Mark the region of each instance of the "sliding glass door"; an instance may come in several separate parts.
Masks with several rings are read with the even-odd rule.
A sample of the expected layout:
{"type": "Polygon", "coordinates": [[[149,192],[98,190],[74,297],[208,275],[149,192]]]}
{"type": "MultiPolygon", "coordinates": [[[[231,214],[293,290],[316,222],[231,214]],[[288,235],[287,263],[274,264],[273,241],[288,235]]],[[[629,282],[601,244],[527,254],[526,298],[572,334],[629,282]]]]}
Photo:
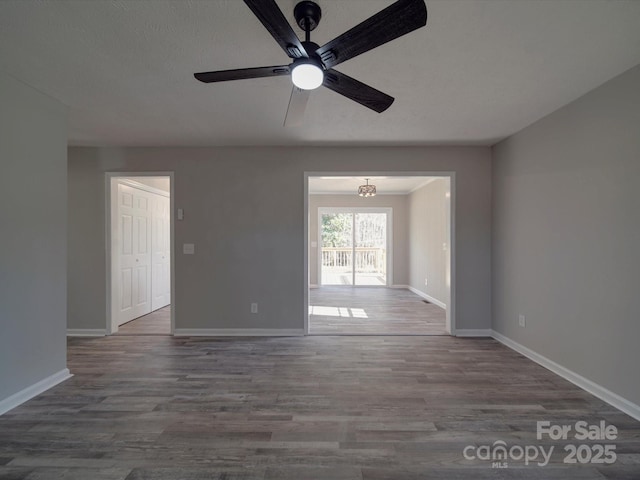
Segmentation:
{"type": "Polygon", "coordinates": [[[387,270],[386,266],[387,248],[387,213],[355,213],[353,217],[355,238],[354,247],[355,264],[354,273],[354,285],[387,285],[387,270]]]}
{"type": "Polygon", "coordinates": [[[387,270],[388,258],[389,226],[391,214],[390,209],[379,209],[375,211],[365,210],[335,209],[320,209],[319,214],[320,251],[320,276],[322,285],[355,285],[384,286],[388,284],[388,274],[387,270]]]}

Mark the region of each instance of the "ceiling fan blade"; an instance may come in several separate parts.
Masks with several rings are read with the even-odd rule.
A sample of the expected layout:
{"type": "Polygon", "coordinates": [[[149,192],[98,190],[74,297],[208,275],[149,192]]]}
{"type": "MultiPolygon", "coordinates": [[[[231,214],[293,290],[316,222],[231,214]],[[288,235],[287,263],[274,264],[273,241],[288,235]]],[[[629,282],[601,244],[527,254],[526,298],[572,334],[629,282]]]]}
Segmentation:
{"type": "Polygon", "coordinates": [[[292,91],[287,111],[284,122],[284,126],[288,127],[300,125],[304,119],[304,115],[307,103],[310,96],[311,90],[304,90],[299,88],[294,85],[292,91]]]}
{"type": "Polygon", "coordinates": [[[399,0],[388,7],[319,48],[316,52],[321,58],[326,68],[330,68],[338,64],[406,34],[425,25],[427,21],[427,10],[424,0],[399,0]]]}
{"type": "Polygon", "coordinates": [[[291,58],[309,57],[294,31],[282,12],[274,0],[243,0],[246,4],[287,54],[291,58]]]}
{"type": "Polygon", "coordinates": [[[287,75],[290,73],[290,69],[288,65],[281,66],[261,67],[207,72],[195,73],[194,77],[198,80],[205,83],[209,83],[245,79],[266,77],[287,75]]]}
{"type": "Polygon", "coordinates": [[[323,85],[331,90],[355,101],[368,108],[380,113],[386,110],[393,103],[394,98],[378,90],[333,69],[325,70],[323,85]]]}

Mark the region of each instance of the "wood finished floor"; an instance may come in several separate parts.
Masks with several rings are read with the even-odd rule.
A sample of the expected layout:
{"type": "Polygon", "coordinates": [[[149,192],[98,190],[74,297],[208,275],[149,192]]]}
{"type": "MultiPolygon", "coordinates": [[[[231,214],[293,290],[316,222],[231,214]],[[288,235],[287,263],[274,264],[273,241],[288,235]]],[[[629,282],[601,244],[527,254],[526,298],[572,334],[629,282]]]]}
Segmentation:
{"type": "Polygon", "coordinates": [[[171,306],[169,305],[143,316],[129,322],[120,326],[116,335],[171,335],[171,306]]]}
{"type": "Polygon", "coordinates": [[[440,306],[425,303],[422,298],[406,289],[397,289],[373,287],[327,286],[310,289],[309,298],[310,306],[309,333],[315,335],[446,335],[445,325],[446,313],[440,306]]]}
{"type": "Polygon", "coordinates": [[[640,423],[491,339],[467,339],[448,337],[315,336],[287,338],[182,338],[163,336],[113,336],[69,339],[69,365],[74,377],[0,417],[0,479],[35,480],[201,480],[208,479],[283,480],[554,479],[640,479],[640,423]],[[618,427],[617,462],[611,465],[563,465],[563,442],[536,441],[536,423],[539,419],[556,424],[605,421],[618,427]],[[492,469],[489,462],[462,458],[465,445],[492,445],[498,439],[510,445],[555,445],[557,453],[546,468],[511,461],[508,469],[492,469]]]}

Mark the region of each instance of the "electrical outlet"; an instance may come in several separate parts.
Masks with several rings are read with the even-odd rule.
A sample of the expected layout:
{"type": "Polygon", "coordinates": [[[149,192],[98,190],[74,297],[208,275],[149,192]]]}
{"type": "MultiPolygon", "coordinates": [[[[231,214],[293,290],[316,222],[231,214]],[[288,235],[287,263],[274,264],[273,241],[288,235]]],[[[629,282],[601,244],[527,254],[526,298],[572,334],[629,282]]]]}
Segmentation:
{"type": "Polygon", "coordinates": [[[425,283],[424,281],[425,286],[428,286],[428,280],[429,279],[425,278],[425,283]]]}
{"type": "Polygon", "coordinates": [[[258,312],[258,304],[256,303],[251,303],[251,313],[253,314],[257,314],[258,312]]]}
{"type": "Polygon", "coordinates": [[[524,315],[523,314],[519,314],[518,322],[520,327],[526,327],[526,320],[524,315]]]}

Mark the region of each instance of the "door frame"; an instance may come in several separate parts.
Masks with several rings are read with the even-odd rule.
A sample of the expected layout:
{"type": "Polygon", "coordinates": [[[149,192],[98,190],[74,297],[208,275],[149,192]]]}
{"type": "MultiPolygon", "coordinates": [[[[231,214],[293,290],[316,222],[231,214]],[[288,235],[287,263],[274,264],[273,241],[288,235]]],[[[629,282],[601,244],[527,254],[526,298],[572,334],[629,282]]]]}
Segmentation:
{"type": "MultiPolygon", "coordinates": [[[[112,276],[113,269],[112,240],[112,215],[116,207],[117,195],[114,195],[114,186],[116,194],[118,179],[133,177],[169,177],[170,181],[170,249],[171,253],[170,266],[171,323],[170,334],[174,336],[175,326],[176,300],[175,295],[175,256],[174,239],[175,235],[174,194],[174,171],[160,171],[158,172],[105,172],[105,230],[106,294],[106,313],[105,317],[106,335],[111,335],[117,331],[117,324],[114,329],[114,322],[118,323],[113,314],[115,310],[113,305],[112,276]]],[[[159,193],[155,188],[140,184],[135,187],[154,193],[159,193]]]]}
{"type": "Polygon", "coordinates": [[[304,262],[303,275],[303,306],[304,334],[309,336],[309,290],[310,286],[309,257],[310,244],[309,239],[309,177],[324,177],[333,176],[340,177],[349,176],[366,178],[379,176],[390,177],[436,177],[449,179],[448,225],[449,235],[449,266],[450,287],[449,296],[449,303],[446,309],[446,330],[450,336],[456,336],[456,218],[456,176],[455,171],[330,171],[305,171],[303,175],[303,201],[304,229],[303,236],[304,240],[303,255],[304,262]]]}
{"type": "MultiPolygon", "coordinates": [[[[356,273],[354,264],[353,269],[353,284],[348,286],[355,287],[388,287],[393,285],[393,208],[389,207],[319,207],[317,212],[318,228],[317,232],[318,236],[317,260],[318,264],[317,268],[318,276],[318,285],[322,286],[322,215],[333,213],[348,213],[353,215],[355,220],[355,214],[360,213],[383,213],[387,215],[386,236],[386,279],[387,283],[384,285],[356,285],[355,280],[356,273]]],[[[352,235],[356,235],[354,222],[352,235]]],[[[355,249],[355,242],[352,248],[355,249]]],[[[352,260],[355,262],[355,255],[352,260]]]]}

